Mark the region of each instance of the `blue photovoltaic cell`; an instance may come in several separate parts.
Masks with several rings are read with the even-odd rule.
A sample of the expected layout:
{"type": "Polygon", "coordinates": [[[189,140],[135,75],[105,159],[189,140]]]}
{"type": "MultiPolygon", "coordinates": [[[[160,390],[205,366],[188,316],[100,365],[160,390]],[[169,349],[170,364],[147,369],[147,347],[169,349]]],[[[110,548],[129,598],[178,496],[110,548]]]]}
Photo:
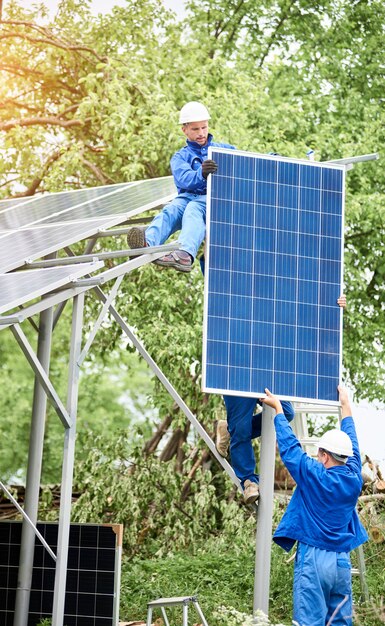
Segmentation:
{"type": "Polygon", "coordinates": [[[337,388],[341,371],[341,311],[336,302],[342,290],[344,175],[344,166],[217,149],[213,149],[211,156],[218,164],[218,172],[210,177],[207,223],[203,385],[205,391],[244,396],[262,396],[266,386],[282,398],[313,400],[328,403],[338,400],[337,388]]]}
{"type": "Polygon", "coordinates": [[[94,234],[100,229],[110,227],[123,222],[128,218],[171,198],[175,195],[175,187],[172,176],[135,182],[89,189],[49,194],[29,200],[22,199],[16,204],[11,200],[0,203],[0,272],[5,273],[24,265],[27,260],[35,260],[94,234]]]}

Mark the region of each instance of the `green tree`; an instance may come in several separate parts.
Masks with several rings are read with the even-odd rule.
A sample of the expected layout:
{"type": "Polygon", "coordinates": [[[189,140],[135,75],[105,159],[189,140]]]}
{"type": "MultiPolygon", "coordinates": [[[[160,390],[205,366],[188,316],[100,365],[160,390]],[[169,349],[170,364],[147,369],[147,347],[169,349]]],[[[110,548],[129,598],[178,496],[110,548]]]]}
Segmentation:
{"type": "MultiPolygon", "coordinates": [[[[377,0],[357,3],[295,0],[233,2],[229,0],[189,2],[187,19],[181,24],[155,0],[129,1],[124,8],[115,7],[108,16],[92,16],[88,2],[63,1],[56,17],[50,24],[43,8],[26,10],[9,1],[0,32],[0,65],[5,79],[0,86],[0,148],[4,159],[0,165],[1,189],[4,196],[89,186],[169,174],[169,155],[184,142],[177,124],[177,111],[186,100],[203,99],[212,112],[212,129],[216,138],[226,140],[243,149],[264,152],[272,150],[288,156],[303,157],[310,146],[321,160],[374,152],[383,141],[384,115],[381,91],[383,65],[375,54],[382,49],[383,5],[377,0]]],[[[383,168],[376,163],[358,165],[347,175],[345,276],[348,307],[345,316],[344,362],[347,374],[360,397],[384,399],[384,367],[382,357],[384,338],[384,260],[383,255],[384,221],[383,168]]],[[[157,272],[151,267],[138,271],[122,284],[120,305],[122,313],[135,325],[150,352],[201,420],[211,431],[214,413],[221,408],[221,399],[200,393],[202,278],[197,267],[189,278],[157,272]]],[[[144,447],[146,454],[162,445],[162,459],[176,455],[181,469],[189,427],[157,381],[151,399],[159,411],[160,427],[144,447]],[[176,432],[165,446],[163,432],[173,423],[176,432]]],[[[104,387],[99,381],[104,367],[131,387],[118,365],[123,336],[114,324],[98,335],[87,367],[89,389],[104,387]]],[[[59,388],[65,367],[64,363],[52,372],[59,388]]],[[[89,297],[85,314],[91,319],[97,308],[89,297]]],[[[108,242],[104,245],[124,247],[124,241],[108,242]]],[[[22,401],[14,417],[19,425],[22,401]]],[[[55,437],[50,425],[46,437],[55,437]]]]}

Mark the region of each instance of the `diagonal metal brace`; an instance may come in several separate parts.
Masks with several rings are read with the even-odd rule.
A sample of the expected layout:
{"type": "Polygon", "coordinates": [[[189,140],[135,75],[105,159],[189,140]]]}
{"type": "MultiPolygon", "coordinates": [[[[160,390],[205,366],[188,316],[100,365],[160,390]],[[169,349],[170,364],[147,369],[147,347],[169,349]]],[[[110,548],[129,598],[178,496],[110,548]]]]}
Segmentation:
{"type": "Polygon", "coordinates": [[[79,366],[81,366],[89,351],[89,350],[100,327],[107,314],[109,308],[113,303],[115,299],[121,283],[125,276],[124,274],[118,277],[105,302],[90,334],[77,362],[79,366]]]}
{"type": "Polygon", "coordinates": [[[47,374],[41,364],[19,324],[16,324],[10,327],[13,334],[20,347],[44,390],[49,400],[62,422],[65,428],[70,428],[74,422],[65,408],[54,388],[47,374]]]}
{"type": "Polygon", "coordinates": [[[22,508],[14,497],[4,484],[0,480],[0,487],[11,501],[26,521],[32,528],[35,534],[46,549],[54,561],[56,561],[57,557],[32,521],[22,508]]]}
{"type": "MultiPolygon", "coordinates": [[[[212,453],[223,468],[239,491],[243,493],[240,483],[229,463],[217,452],[214,442],[169,381],[147,351],[115,308],[110,304],[109,312],[138,351],[145,360],[180,408],[198,433],[202,438],[212,453]]],[[[99,287],[95,287],[94,290],[99,300],[105,303],[108,299],[99,287]]]]}

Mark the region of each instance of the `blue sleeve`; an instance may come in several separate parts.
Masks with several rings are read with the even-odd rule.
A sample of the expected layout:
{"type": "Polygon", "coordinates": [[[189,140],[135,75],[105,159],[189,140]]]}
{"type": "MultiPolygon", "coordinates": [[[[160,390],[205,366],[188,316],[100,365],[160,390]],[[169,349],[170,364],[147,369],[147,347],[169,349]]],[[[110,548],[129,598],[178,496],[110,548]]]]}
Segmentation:
{"type": "Polygon", "coordinates": [[[347,462],[347,466],[353,471],[361,477],[361,466],[362,468],[359,446],[356,432],[353,417],[344,417],[341,422],[341,430],[347,434],[350,438],[352,442],[353,448],[353,456],[349,458],[347,462]]]}
{"type": "Polygon", "coordinates": [[[294,419],[295,413],[293,406],[291,402],[282,400],[281,403],[284,415],[285,415],[286,419],[290,422],[294,419]]]}
{"type": "Polygon", "coordinates": [[[197,191],[201,191],[206,185],[206,181],[202,174],[202,169],[200,166],[197,170],[193,170],[191,166],[182,156],[178,151],[172,156],[170,164],[176,187],[193,193],[197,191]]]}
{"type": "Polygon", "coordinates": [[[299,441],[295,435],[285,416],[283,413],[275,415],[275,427],[280,455],[286,467],[297,484],[300,484],[307,480],[309,473],[317,472],[319,468],[318,462],[307,455],[303,450],[299,441]]]}

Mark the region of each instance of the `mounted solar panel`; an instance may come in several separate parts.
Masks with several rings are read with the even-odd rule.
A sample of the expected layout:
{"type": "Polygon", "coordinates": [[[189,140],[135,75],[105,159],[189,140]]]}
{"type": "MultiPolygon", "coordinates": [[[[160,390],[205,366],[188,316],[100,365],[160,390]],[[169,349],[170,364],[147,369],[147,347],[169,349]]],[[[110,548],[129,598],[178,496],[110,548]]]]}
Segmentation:
{"type": "Polygon", "coordinates": [[[345,166],[213,148],[211,156],[218,164],[218,172],[210,177],[208,191],[203,362],[203,389],[208,392],[251,397],[262,397],[266,387],[283,399],[310,400],[329,404],[338,401],[337,387],[341,376],[342,312],[336,302],[342,291],[344,181],[345,166]]]}
{"type": "Polygon", "coordinates": [[[114,226],[137,214],[166,202],[175,196],[175,188],[172,176],[116,186],[97,188],[59,194],[50,194],[37,198],[32,202],[22,203],[0,212],[0,266],[0,272],[4,273],[24,265],[27,261],[37,259],[95,234],[100,230],[114,226]]]}
{"type": "Polygon", "coordinates": [[[59,267],[40,269],[22,271],[15,273],[11,273],[0,275],[0,314],[11,311],[12,309],[40,296],[69,283],[72,279],[81,277],[90,274],[103,266],[102,262],[84,263],[76,265],[68,265],[64,267],[59,267]]]}
{"type": "Polygon", "coordinates": [[[14,198],[2,200],[0,200],[0,213],[4,210],[6,210],[17,205],[21,203],[25,203],[34,201],[36,199],[32,197],[24,197],[22,198],[14,198]]]}
{"type": "Polygon", "coordinates": [[[130,187],[135,183],[126,183],[126,184],[103,186],[94,188],[46,194],[34,198],[22,199],[19,198],[17,204],[12,200],[5,201],[11,206],[0,205],[0,224],[8,227],[21,227],[47,218],[47,217],[59,215],[70,208],[88,204],[93,200],[109,197],[122,190],[130,187]]]}

